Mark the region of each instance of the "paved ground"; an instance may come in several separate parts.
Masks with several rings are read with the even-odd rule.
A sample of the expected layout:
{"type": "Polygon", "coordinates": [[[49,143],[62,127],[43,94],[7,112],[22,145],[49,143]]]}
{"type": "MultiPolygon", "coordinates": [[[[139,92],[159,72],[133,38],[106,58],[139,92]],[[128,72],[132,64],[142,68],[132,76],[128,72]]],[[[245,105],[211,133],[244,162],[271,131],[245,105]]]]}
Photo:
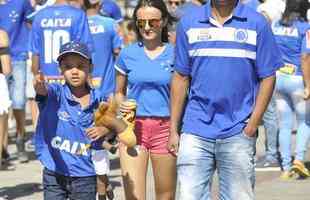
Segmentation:
{"type": "MultiPolygon", "coordinates": [[[[12,171],[4,171],[0,172],[0,197],[6,197],[11,200],[39,200],[43,199],[42,195],[41,178],[41,167],[39,162],[35,158],[33,152],[30,152],[31,158],[31,162],[24,164],[20,164],[13,160],[16,165],[16,170],[12,171]]],[[[278,171],[274,171],[272,172],[257,172],[256,197],[257,200],[310,200],[310,179],[304,180],[281,181],[279,178],[280,172],[278,171]]],[[[110,177],[113,185],[115,186],[115,192],[116,198],[114,199],[120,200],[124,199],[122,187],[121,176],[119,166],[119,161],[117,156],[111,157],[112,169],[110,177]]],[[[148,189],[148,196],[147,200],[154,200],[154,189],[153,187],[151,169],[148,176],[149,182],[147,189],[148,189]]],[[[258,156],[263,155],[264,151],[263,144],[264,137],[262,133],[258,141],[257,150],[258,156]]],[[[10,153],[14,154],[16,150],[15,145],[11,144],[9,148],[10,153]]],[[[27,126],[27,131],[28,133],[32,131],[31,126],[27,126]]],[[[310,156],[308,152],[308,160],[310,160],[310,156]]],[[[13,138],[10,143],[14,143],[13,138]]],[[[11,130],[12,133],[15,130],[11,130]]],[[[215,186],[217,182],[215,181],[215,186]]],[[[214,194],[215,198],[216,194],[214,194]]]]}

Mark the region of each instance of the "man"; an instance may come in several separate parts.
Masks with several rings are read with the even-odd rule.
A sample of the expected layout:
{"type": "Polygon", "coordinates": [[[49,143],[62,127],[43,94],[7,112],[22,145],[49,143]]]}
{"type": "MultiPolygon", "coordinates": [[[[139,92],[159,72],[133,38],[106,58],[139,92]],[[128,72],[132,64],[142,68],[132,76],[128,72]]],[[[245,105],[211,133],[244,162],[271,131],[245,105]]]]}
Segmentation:
{"type": "Polygon", "coordinates": [[[101,6],[102,0],[88,0],[84,5],[87,10],[86,11],[88,17],[88,21],[91,33],[94,43],[94,49],[95,51],[92,57],[94,68],[92,74],[93,82],[94,86],[101,89],[101,91],[107,95],[114,92],[115,88],[115,77],[116,77],[114,65],[115,58],[118,54],[120,50],[122,44],[122,40],[118,33],[118,25],[116,21],[111,18],[98,15],[101,6]]]}
{"type": "Polygon", "coordinates": [[[184,4],[184,0],[167,0],[166,3],[168,10],[170,14],[174,15],[176,11],[179,7],[180,6],[184,4]]]}
{"type": "Polygon", "coordinates": [[[59,49],[61,45],[70,41],[78,41],[87,44],[90,49],[93,50],[93,43],[87,20],[86,14],[82,10],[69,5],[69,0],[56,0],[55,4],[47,7],[39,11],[36,15],[32,24],[31,42],[32,60],[32,70],[35,75],[40,71],[47,77],[50,82],[62,80],[57,64],[57,57],[59,53],[59,49]]]}
{"type": "Polygon", "coordinates": [[[171,87],[171,127],[168,148],[178,154],[177,168],[180,199],[210,199],[210,187],[213,175],[216,169],[219,175],[219,194],[221,199],[238,200],[254,200],[254,186],[255,182],[254,163],[254,153],[257,128],[272,95],[275,81],[275,72],[283,64],[270,27],[267,21],[262,15],[243,5],[237,0],[212,0],[192,14],[180,20],[177,31],[175,71],[171,87]],[[183,119],[182,134],[179,141],[179,129],[182,112],[185,106],[185,111],[183,119]],[[188,102],[186,107],[184,103],[189,88],[188,102]],[[181,147],[178,150],[178,140],[181,147]]]}
{"type": "Polygon", "coordinates": [[[16,142],[18,153],[18,157],[20,162],[28,162],[28,157],[25,151],[25,113],[26,93],[25,95],[26,87],[26,61],[28,57],[27,51],[28,51],[27,45],[28,33],[28,29],[26,25],[26,16],[32,12],[32,7],[29,0],[0,0],[0,27],[4,29],[8,33],[10,40],[10,54],[12,61],[12,74],[8,78],[8,84],[10,95],[12,102],[13,113],[16,120],[16,127],[17,137],[16,142]]]}

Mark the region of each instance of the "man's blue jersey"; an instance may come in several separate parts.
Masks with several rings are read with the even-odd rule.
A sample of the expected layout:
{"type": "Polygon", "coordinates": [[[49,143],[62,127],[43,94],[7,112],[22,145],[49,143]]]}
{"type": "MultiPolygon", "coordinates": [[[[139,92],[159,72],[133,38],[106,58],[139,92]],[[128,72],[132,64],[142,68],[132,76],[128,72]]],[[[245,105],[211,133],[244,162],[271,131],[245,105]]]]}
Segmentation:
{"type": "Polygon", "coordinates": [[[282,57],[285,63],[295,69],[292,73],[294,72],[295,75],[302,75],[301,62],[301,55],[305,53],[310,53],[310,25],[306,22],[298,21],[294,21],[291,26],[284,26],[279,22],[274,23],[272,27],[274,35],[275,35],[276,41],[282,54],[282,57]]]}
{"type": "Polygon", "coordinates": [[[176,33],[177,35],[175,51],[175,71],[190,77],[191,79],[188,101],[184,114],[182,131],[184,132],[211,139],[216,139],[227,138],[237,134],[241,133],[253,111],[261,80],[274,75],[278,69],[283,66],[281,55],[276,43],[269,24],[265,17],[247,6],[242,5],[239,1],[233,11],[231,18],[222,25],[215,20],[212,13],[212,9],[210,0],[206,5],[196,10],[196,12],[182,18],[177,27],[176,33]]]}
{"type": "Polygon", "coordinates": [[[27,41],[29,32],[26,22],[26,16],[30,14],[33,10],[29,0],[11,0],[9,1],[5,1],[5,3],[0,4],[0,28],[4,29],[8,33],[10,40],[10,53],[13,60],[27,60],[28,45],[27,41]]]}
{"type": "Polygon", "coordinates": [[[60,47],[64,44],[70,41],[79,41],[88,45],[88,46],[92,51],[93,45],[92,39],[89,28],[86,15],[83,11],[79,9],[66,4],[60,5],[53,5],[45,8],[39,11],[35,17],[32,27],[31,36],[31,40],[30,47],[33,54],[39,55],[39,61],[40,69],[44,75],[51,76],[57,76],[60,74],[58,68],[57,59],[59,52],[60,47]]]}
{"type": "Polygon", "coordinates": [[[105,17],[98,15],[93,16],[89,16],[88,21],[90,28],[91,33],[93,37],[94,44],[94,48],[95,52],[93,53],[92,60],[94,65],[93,74],[92,72],[93,79],[93,83],[95,87],[100,87],[103,93],[108,94],[114,92],[115,86],[115,76],[114,59],[113,50],[121,47],[122,43],[122,40],[117,31],[118,25],[112,18],[105,17]]]}

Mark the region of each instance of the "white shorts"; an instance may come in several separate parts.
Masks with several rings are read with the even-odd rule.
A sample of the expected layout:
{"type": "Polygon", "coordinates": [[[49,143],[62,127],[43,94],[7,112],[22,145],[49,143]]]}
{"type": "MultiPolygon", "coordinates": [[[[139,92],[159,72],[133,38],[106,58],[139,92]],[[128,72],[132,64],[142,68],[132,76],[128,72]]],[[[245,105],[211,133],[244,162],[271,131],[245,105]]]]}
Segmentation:
{"type": "Polygon", "coordinates": [[[0,104],[0,115],[7,113],[8,113],[10,107],[12,103],[10,99],[8,87],[6,79],[4,75],[0,73],[0,95],[1,99],[0,104]]]}
{"type": "Polygon", "coordinates": [[[110,166],[109,155],[107,150],[92,150],[92,156],[91,156],[94,167],[97,175],[108,175],[110,171],[110,166]]]}

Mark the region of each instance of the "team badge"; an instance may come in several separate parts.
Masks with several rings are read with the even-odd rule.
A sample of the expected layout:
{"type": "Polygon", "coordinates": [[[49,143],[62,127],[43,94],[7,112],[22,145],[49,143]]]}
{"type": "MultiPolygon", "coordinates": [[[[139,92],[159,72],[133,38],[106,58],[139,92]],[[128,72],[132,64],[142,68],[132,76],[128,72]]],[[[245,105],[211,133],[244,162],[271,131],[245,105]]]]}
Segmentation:
{"type": "Polygon", "coordinates": [[[234,34],[234,37],[235,41],[240,42],[242,43],[247,41],[248,39],[248,32],[244,29],[237,29],[234,34]]]}
{"type": "Polygon", "coordinates": [[[59,119],[63,121],[69,121],[70,115],[65,111],[59,111],[58,114],[59,119]]]}
{"type": "Polygon", "coordinates": [[[211,35],[207,29],[203,30],[201,30],[198,35],[197,37],[198,41],[207,41],[211,39],[211,35]]]}

